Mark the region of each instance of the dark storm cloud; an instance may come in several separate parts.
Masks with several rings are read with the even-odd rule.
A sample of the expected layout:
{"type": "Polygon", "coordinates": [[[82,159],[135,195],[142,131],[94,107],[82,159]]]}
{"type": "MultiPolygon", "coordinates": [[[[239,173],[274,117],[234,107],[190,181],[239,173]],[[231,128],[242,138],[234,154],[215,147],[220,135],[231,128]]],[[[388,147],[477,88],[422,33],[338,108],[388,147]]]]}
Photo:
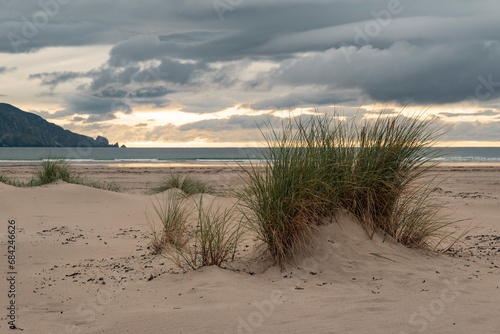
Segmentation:
{"type": "Polygon", "coordinates": [[[500,43],[486,45],[480,42],[460,43],[450,43],[425,47],[414,46],[405,42],[393,44],[389,49],[381,50],[368,46],[355,50],[351,57],[351,62],[347,65],[343,50],[333,49],[321,54],[287,62],[274,72],[273,76],[279,83],[299,86],[316,84],[328,86],[333,89],[344,88],[358,88],[376,101],[396,101],[404,104],[412,99],[418,103],[446,103],[478,98],[487,94],[488,98],[500,97],[500,69],[497,65],[500,59],[500,43]]]}
{"type": "Polygon", "coordinates": [[[201,28],[205,29],[159,36],[151,35],[134,37],[117,45],[111,52],[110,63],[116,66],[134,62],[160,58],[166,54],[172,57],[202,60],[207,62],[240,59],[246,57],[279,57],[288,58],[299,52],[322,52],[332,48],[354,45],[356,46],[369,45],[386,48],[398,41],[413,41],[417,43],[432,44],[448,40],[498,40],[498,28],[500,24],[494,15],[480,17],[500,8],[500,6],[491,2],[477,2],[471,4],[442,1],[438,4],[428,1],[421,1],[417,4],[402,0],[401,5],[396,9],[397,14],[390,14],[388,7],[389,1],[359,1],[355,2],[339,1],[314,1],[303,3],[293,1],[257,2],[244,1],[232,11],[227,11],[223,23],[209,19],[213,14],[213,8],[207,8],[202,5],[186,8],[185,20],[199,20],[192,23],[191,29],[201,28]]]}
{"type": "Polygon", "coordinates": [[[187,84],[193,75],[195,70],[204,68],[203,64],[184,63],[166,58],[164,58],[158,66],[147,66],[141,69],[141,67],[132,65],[120,68],[106,67],[86,72],[63,72],[41,73],[31,74],[28,78],[41,80],[41,85],[48,86],[54,88],[59,84],[71,81],[80,78],[90,78],[92,81],[89,87],[91,91],[95,92],[110,85],[118,84],[124,86],[134,83],[144,85],[156,82],[162,82],[176,84],[187,84]]]}
{"type": "Polygon", "coordinates": [[[69,116],[77,114],[82,115],[95,115],[94,119],[100,116],[103,120],[107,119],[111,119],[110,116],[117,112],[130,113],[132,112],[131,106],[126,103],[126,101],[119,99],[106,99],[93,96],[80,95],[76,95],[65,100],[65,110],[59,111],[52,115],[53,118],[69,116]]]}
{"type": "Polygon", "coordinates": [[[156,30],[165,31],[171,31],[183,26],[182,21],[174,27],[165,27],[165,19],[175,22],[175,17],[180,17],[189,5],[177,2],[154,0],[140,1],[124,0],[119,2],[96,0],[75,0],[71,1],[49,0],[41,1],[5,1],[1,3],[0,24],[0,52],[12,53],[17,52],[32,52],[49,46],[74,46],[104,44],[115,44],[137,34],[156,30]]]}
{"type": "Polygon", "coordinates": [[[175,91],[169,90],[162,86],[150,86],[148,87],[144,87],[130,91],[112,87],[108,87],[100,91],[95,95],[103,98],[136,99],[147,99],[163,97],[170,93],[176,92],[175,91]]]}
{"type": "Polygon", "coordinates": [[[83,122],[86,123],[96,123],[105,121],[110,120],[116,119],[116,116],[113,114],[115,113],[104,113],[106,114],[98,115],[91,115],[83,122]]]}
{"type": "MultiPolygon", "coordinates": [[[[190,31],[184,32],[178,32],[157,36],[137,36],[117,45],[111,52],[110,64],[117,66],[123,65],[129,62],[143,61],[162,57],[166,54],[172,57],[187,59],[202,60],[206,62],[236,60],[246,57],[289,57],[293,52],[283,55],[281,51],[270,48],[260,49],[277,37],[287,33],[321,28],[360,20],[368,16],[368,12],[357,10],[356,5],[343,2],[319,1],[311,1],[306,3],[295,1],[243,1],[231,11],[223,10],[224,22],[219,21],[216,1],[205,1],[193,2],[185,6],[181,16],[186,23],[190,23],[190,31]]],[[[301,51],[310,51],[309,48],[301,51]]]]}
{"type": "Polygon", "coordinates": [[[103,89],[93,96],[95,96],[103,98],[113,98],[124,99],[129,93],[127,90],[119,89],[112,87],[105,87],[107,88],[103,89]]]}
{"type": "Polygon", "coordinates": [[[32,18],[25,21],[21,21],[21,16],[12,21],[4,21],[0,23],[0,52],[9,53],[25,53],[37,51],[44,48],[54,46],[77,46],[116,43],[126,38],[128,34],[119,31],[103,22],[81,22],[77,19],[65,20],[38,28],[32,23],[32,18]]]}
{"type": "Polygon", "coordinates": [[[151,66],[137,73],[134,78],[135,81],[144,83],[153,82],[168,82],[176,84],[187,84],[190,80],[197,69],[204,69],[204,64],[182,63],[178,61],[167,58],[162,58],[159,66],[151,66]]]}
{"type": "Polygon", "coordinates": [[[148,106],[154,108],[161,108],[167,106],[170,101],[164,97],[173,92],[161,86],[152,86],[150,87],[144,87],[129,91],[122,90],[111,88],[101,91],[98,95],[91,95],[77,94],[64,100],[65,109],[50,115],[50,118],[60,118],[75,115],[89,115],[85,122],[97,122],[116,119],[116,113],[131,114],[134,107],[141,106],[148,106]]]}
{"type": "Polygon", "coordinates": [[[117,118],[113,115],[117,112],[131,113],[133,106],[142,105],[149,105],[158,108],[168,106],[169,100],[165,98],[167,94],[176,92],[161,85],[141,85],[148,83],[140,81],[133,77],[140,71],[139,67],[132,66],[127,68],[119,69],[108,68],[83,72],[63,72],[41,73],[30,75],[30,79],[37,79],[41,80],[41,85],[48,86],[53,90],[59,84],[72,81],[79,78],[89,78],[92,80],[90,86],[82,85],[83,94],[79,94],[75,96],[70,96],[65,103],[66,109],[49,116],[53,118],[64,117],[77,114],[80,115],[95,115],[86,119],[86,122],[95,122],[101,120],[108,120],[117,118]]]}
{"type": "Polygon", "coordinates": [[[356,97],[351,93],[340,93],[328,92],[324,93],[310,92],[305,93],[293,93],[282,96],[278,96],[273,98],[260,101],[247,106],[254,110],[277,109],[275,110],[291,109],[303,107],[318,106],[333,105],[356,100],[356,97]]]}
{"type": "MultiPolygon", "coordinates": [[[[499,39],[500,21],[492,14],[500,5],[489,2],[478,2],[471,4],[443,1],[438,4],[427,1],[416,3],[402,0],[396,9],[388,7],[389,1],[361,1],[356,3],[320,1],[305,3],[289,1],[263,3],[259,2],[244,2],[230,11],[225,11],[225,19],[216,31],[216,23],[206,19],[210,14],[204,6],[184,12],[184,20],[198,19],[200,21],[192,26],[205,29],[171,34],[136,36],[116,45],[111,52],[109,62],[110,66],[125,66],[131,63],[162,59],[166,54],[174,58],[193,60],[194,64],[180,64],[172,60],[162,60],[162,64],[155,70],[159,73],[169,73],[171,82],[187,84],[194,75],[198,77],[208,72],[208,66],[195,69],[196,65],[245,59],[274,61],[280,67],[270,73],[262,73],[254,84],[247,82],[247,87],[269,84],[304,90],[304,86],[315,85],[334,91],[341,89],[352,89],[374,101],[406,103],[410,100],[425,104],[441,104],[472,100],[496,99],[500,96],[500,69],[497,65],[500,57],[500,44],[499,39]],[[310,53],[297,59],[298,53],[310,53]]],[[[298,92],[284,98],[272,97],[253,104],[251,108],[284,107],[288,105],[325,105],[329,99],[320,96],[307,98],[305,93],[298,92]]],[[[218,78],[234,85],[239,80],[224,74],[218,78]]],[[[214,84],[221,73],[209,73],[214,84]]]]}
{"type": "Polygon", "coordinates": [[[62,83],[68,82],[78,78],[87,77],[88,75],[84,73],[74,72],[54,72],[50,73],[43,73],[31,74],[28,79],[37,79],[41,80],[41,85],[48,86],[54,88],[58,85],[62,83]]]}

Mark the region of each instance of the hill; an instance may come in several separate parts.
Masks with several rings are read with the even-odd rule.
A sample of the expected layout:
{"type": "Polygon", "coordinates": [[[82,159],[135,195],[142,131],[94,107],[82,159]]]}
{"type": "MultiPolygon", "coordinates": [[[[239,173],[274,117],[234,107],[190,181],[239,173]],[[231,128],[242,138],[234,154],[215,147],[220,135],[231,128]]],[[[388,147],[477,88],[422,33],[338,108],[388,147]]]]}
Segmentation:
{"type": "Polygon", "coordinates": [[[74,133],[48,121],[39,116],[29,112],[25,112],[9,104],[4,103],[0,103],[0,147],[118,147],[118,143],[109,146],[109,140],[99,135],[96,139],[83,135],[74,133]]]}

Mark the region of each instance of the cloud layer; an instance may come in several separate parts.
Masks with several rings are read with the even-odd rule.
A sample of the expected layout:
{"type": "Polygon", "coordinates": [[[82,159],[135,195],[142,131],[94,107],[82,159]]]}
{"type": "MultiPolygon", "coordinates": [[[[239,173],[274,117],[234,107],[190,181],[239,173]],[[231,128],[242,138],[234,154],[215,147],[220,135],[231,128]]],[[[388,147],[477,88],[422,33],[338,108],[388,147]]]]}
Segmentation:
{"type": "MultiPolygon", "coordinates": [[[[231,117],[217,114],[226,109],[238,107],[261,114],[291,108],[320,108],[334,105],[347,108],[368,104],[404,105],[411,100],[413,105],[438,107],[452,105],[473,106],[480,123],[469,123],[470,112],[444,111],[435,113],[442,122],[458,121],[449,136],[452,140],[500,140],[493,132],[498,118],[500,95],[500,37],[499,2],[484,0],[472,2],[449,0],[436,1],[386,0],[313,0],[309,1],[281,0],[230,1],[226,0],[162,1],[43,0],[38,2],[0,0],[0,53],[29,55],[35,59],[38,51],[51,47],[111,46],[108,58],[98,67],[83,71],[67,65],[56,71],[45,71],[42,64],[25,79],[38,83],[41,95],[53,95],[62,107],[50,117],[72,120],[76,126],[112,126],[108,122],[116,119],[118,114],[132,115],[142,110],[161,111],[175,110],[193,114],[214,115],[213,119],[186,124],[175,129],[179,139],[186,139],[185,134],[196,129],[212,140],[245,137],[238,132],[252,131],[248,121],[260,122],[256,113],[231,117]],[[467,127],[485,129],[476,133],[467,127]]],[[[154,134],[146,134],[154,125],[142,126],[140,131],[131,124],[131,141],[165,140],[157,131],[172,131],[171,125],[158,125],[154,134]]],[[[11,64],[0,64],[0,76],[12,70],[11,64]]]]}

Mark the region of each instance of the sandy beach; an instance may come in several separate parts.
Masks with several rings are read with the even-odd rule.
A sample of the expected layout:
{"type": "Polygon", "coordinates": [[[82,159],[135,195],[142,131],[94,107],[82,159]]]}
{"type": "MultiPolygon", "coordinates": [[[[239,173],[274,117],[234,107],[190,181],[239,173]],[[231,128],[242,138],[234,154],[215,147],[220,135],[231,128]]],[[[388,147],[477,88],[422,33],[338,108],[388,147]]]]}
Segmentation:
{"type": "MultiPolygon", "coordinates": [[[[153,256],[149,247],[151,229],[144,215],[151,199],[148,190],[159,185],[162,178],[172,171],[199,177],[225,196],[205,195],[205,201],[227,208],[236,202],[229,192],[242,182],[235,166],[190,164],[155,167],[136,165],[93,166],[77,165],[74,172],[90,179],[118,183],[126,192],[118,193],[61,182],[41,187],[25,189],[0,184],[1,244],[2,263],[0,332],[8,333],[9,302],[15,299],[15,325],[26,333],[385,333],[499,333],[500,324],[500,166],[484,165],[449,165],[440,167],[442,182],[432,195],[432,200],[444,202],[452,219],[461,220],[456,229],[471,229],[460,244],[447,254],[410,249],[378,236],[372,239],[351,217],[341,216],[338,224],[322,225],[317,234],[317,245],[311,256],[289,265],[284,271],[259,260],[254,239],[249,236],[239,245],[237,258],[224,269],[208,266],[196,271],[179,269],[167,257],[153,256]],[[8,269],[8,225],[15,226],[15,269],[8,269]],[[16,272],[14,284],[10,282],[8,272],[16,272]],[[6,296],[14,285],[15,298],[6,296]]],[[[30,179],[33,167],[4,164],[0,169],[0,174],[23,180],[30,179]]]]}

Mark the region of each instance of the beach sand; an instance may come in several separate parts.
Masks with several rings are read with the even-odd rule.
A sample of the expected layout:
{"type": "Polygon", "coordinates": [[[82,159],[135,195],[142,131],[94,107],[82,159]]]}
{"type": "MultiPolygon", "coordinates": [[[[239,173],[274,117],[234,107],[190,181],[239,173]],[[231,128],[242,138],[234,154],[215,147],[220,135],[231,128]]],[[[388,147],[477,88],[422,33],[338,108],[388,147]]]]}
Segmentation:
{"type": "MultiPolygon", "coordinates": [[[[196,271],[186,271],[176,267],[166,257],[152,256],[149,246],[151,229],[145,218],[145,211],[151,198],[146,192],[160,183],[162,177],[173,171],[196,175],[226,194],[242,181],[234,166],[189,164],[157,167],[135,166],[77,166],[75,171],[95,181],[113,181],[128,190],[124,193],[116,193],[62,182],[37,188],[23,189],[0,184],[1,258],[2,278],[0,282],[0,333],[7,333],[9,308],[8,255],[7,222],[15,220],[16,236],[15,284],[16,326],[26,333],[364,333],[500,333],[500,166],[441,166],[443,181],[432,195],[432,200],[448,203],[448,211],[453,219],[462,220],[457,226],[463,229],[473,228],[451,255],[410,249],[377,236],[372,241],[351,217],[343,216],[335,223],[322,226],[318,232],[316,248],[311,255],[288,266],[284,272],[259,259],[252,237],[246,238],[239,248],[237,259],[225,269],[206,267],[196,271]],[[247,260],[253,256],[257,258],[250,265],[247,260]]],[[[28,179],[33,168],[4,164],[0,173],[8,177],[28,179]]],[[[235,198],[207,196],[204,201],[227,207],[235,203],[235,198]]]]}

